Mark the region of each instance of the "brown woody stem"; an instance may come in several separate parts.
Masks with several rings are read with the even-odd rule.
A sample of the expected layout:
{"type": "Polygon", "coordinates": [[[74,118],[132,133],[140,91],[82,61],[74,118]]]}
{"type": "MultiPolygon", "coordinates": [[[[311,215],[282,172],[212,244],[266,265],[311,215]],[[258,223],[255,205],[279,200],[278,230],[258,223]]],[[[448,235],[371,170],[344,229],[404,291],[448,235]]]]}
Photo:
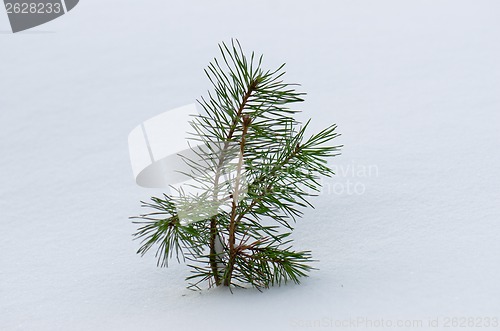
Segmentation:
{"type": "MultiPolygon", "coordinates": [[[[220,153],[219,161],[216,170],[214,181],[214,191],[213,198],[216,202],[218,198],[219,189],[218,187],[225,156],[229,147],[229,144],[234,135],[239,121],[242,116],[243,111],[247,104],[250,97],[257,87],[258,83],[258,80],[254,80],[249,86],[241,101],[236,114],[232,122],[221,152],[220,153]]],[[[212,216],[210,224],[210,251],[209,260],[216,286],[222,285],[217,266],[217,253],[215,248],[215,244],[218,232],[217,227],[216,216],[212,216]]],[[[236,207],[234,204],[234,198],[233,196],[232,209],[235,213],[236,207]]],[[[228,285],[224,280],[224,286],[229,286],[230,282],[230,278],[228,285]]],[[[234,248],[234,238],[233,239],[233,250],[234,248]]],[[[231,235],[229,240],[231,244],[231,235]]],[[[233,215],[230,219],[234,219],[233,215]]],[[[234,230],[232,235],[234,236],[234,230]]]]}
{"type": "Polygon", "coordinates": [[[243,117],[243,130],[241,139],[240,144],[240,150],[238,163],[236,171],[236,175],[234,189],[232,196],[232,205],[230,222],[229,231],[229,259],[225,277],[224,282],[224,286],[230,286],[233,271],[237,252],[236,253],[235,246],[235,239],[237,208],[239,199],[240,189],[240,184],[241,174],[243,163],[243,159],[244,149],[246,141],[246,135],[248,131],[248,128],[251,123],[251,119],[245,115],[243,117]]]}

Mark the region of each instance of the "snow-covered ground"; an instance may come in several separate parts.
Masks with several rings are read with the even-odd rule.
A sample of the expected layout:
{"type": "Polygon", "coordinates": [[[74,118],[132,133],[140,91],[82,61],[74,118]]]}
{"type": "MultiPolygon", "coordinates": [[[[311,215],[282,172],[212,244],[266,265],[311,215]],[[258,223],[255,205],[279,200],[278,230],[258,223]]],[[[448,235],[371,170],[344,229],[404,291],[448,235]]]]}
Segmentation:
{"type": "Polygon", "coordinates": [[[83,0],[74,10],[59,19],[23,33],[11,34],[4,9],[0,14],[0,330],[281,330],[366,329],[370,324],[395,329],[442,329],[475,318],[465,329],[500,329],[486,326],[487,318],[500,318],[500,153],[500,1],[485,1],[184,1],[83,0]],[[338,177],[325,181],[326,189],[295,229],[296,248],[312,249],[319,269],[300,285],[269,289],[261,293],[251,290],[236,291],[233,295],[223,289],[194,292],[185,289],[186,266],[174,264],[168,269],[157,269],[153,255],[142,258],[134,254],[139,244],[130,240],[135,227],[127,218],[140,212],[139,201],[159,192],[135,186],[128,158],[127,137],[130,130],[146,119],[171,108],[192,102],[210,86],[202,70],[217,52],[217,43],[237,37],[247,51],[263,52],[270,68],[286,60],[289,81],[300,82],[308,93],[302,118],[313,117],[313,131],[335,121],[339,126],[344,153],[331,164],[338,169],[338,177]]]}

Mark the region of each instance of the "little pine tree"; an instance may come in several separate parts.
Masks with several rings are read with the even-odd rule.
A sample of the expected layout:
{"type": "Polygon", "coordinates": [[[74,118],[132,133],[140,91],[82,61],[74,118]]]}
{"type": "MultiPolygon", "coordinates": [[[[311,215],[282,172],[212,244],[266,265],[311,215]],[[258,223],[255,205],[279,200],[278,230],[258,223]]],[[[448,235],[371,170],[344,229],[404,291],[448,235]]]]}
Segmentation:
{"type": "Polygon", "coordinates": [[[331,125],[318,133],[308,136],[306,130],[310,121],[302,124],[295,119],[295,104],[302,102],[305,93],[296,91],[297,84],[284,83],[284,64],[272,71],[262,68],[262,56],[245,55],[238,41],[232,41],[230,45],[220,44],[220,58],[215,58],[205,70],[213,89],[198,101],[203,111],[191,121],[192,132],[189,139],[197,144],[192,148],[196,157],[183,159],[191,170],[184,173],[190,180],[189,189],[177,189],[176,193],[153,198],[142,205],[151,211],[134,218],[139,227],[134,236],[142,241],[138,253],[143,254],[155,248],[159,266],[167,266],[170,259],[187,261],[192,273],[186,278],[191,287],[199,288],[200,283],[207,282],[209,286],[251,286],[261,289],[291,281],[297,283],[313,269],[311,252],[293,250],[291,235],[294,223],[303,215],[302,208],[310,206],[309,197],[319,194],[321,176],[332,176],[334,172],[327,166],[327,158],[338,155],[341,146],[330,145],[331,140],[338,136],[335,125],[331,125]]]}

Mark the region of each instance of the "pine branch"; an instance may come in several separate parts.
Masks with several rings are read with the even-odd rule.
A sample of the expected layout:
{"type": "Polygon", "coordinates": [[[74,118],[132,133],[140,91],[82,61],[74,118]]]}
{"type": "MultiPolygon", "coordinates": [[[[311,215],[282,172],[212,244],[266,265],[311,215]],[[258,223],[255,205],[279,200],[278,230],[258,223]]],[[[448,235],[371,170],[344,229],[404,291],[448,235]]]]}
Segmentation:
{"type": "Polygon", "coordinates": [[[142,202],[144,207],[155,209],[160,211],[133,217],[131,219],[141,219],[132,223],[140,225],[137,231],[134,235],[135,239],[141,239],[141,246],[136,253],[143,255],[147,253],[154,245],[158,245],[155,255],[158,259],[157,266],[168,266],[168,260],[173,257],[174,253],[178,262],[180,262],[180,256],[184,260],[187,255],[196,255],[200,253],[203,248],[204,229],[200,222],[189,226],[181,226],[173,203],[170,197],[164,195],[164,199],[152,197],[152,203],[142,202]]]}
{"type": "Polygon", "coordinates": [[[227,272],[224,276],[224,285],[228,287],[231,283],[231,279],[235,261],[236,256],[235,245],[235,234],[237,222],[236,218],[237,216],[237,207],[239,203],[240,187],[241,173],[243,165],[243,158],[245,150],[245,144],[246,142],[245,137],[248,131],[248,129],[251,123],[251,119],[246,114],[243,118],[243,123],[242,134],[240,144],[240,152],[238,161],[238,165],[236,171],[236,176],[232,198],[231,215],[230,219],[229,236],[229,259],[227,268],[227,272]]]}
{"type": "Polygon", "coordinates": [[[205,146],[194,152],[198,159],[183,159],[191,170],[186,174],[207,193],[194,197],[189,196],[156,198],[143,206],[155,209],[155,212],[138,216],[141,225],[135,236],[142,239],[142,246],[137,253],[144,254],[157,244],[158,265],[165,266],[173,255],[189,260],[192,274],[187,279],[195,289],[200,283],[208,281],[209,285],[240,286],[249,284],[259,289],[292,281],[297,283],[313,268],[308,264],[313,261],[309,251],[293,251],[289,237],[293,229],[289,220],[297,221],[302,215],[302,208],[313,206],[308,199],[321,189],[319,176],[333,176],[325,159],[338,155],[340,146],[327,145],[338,136],[335,124],[305,139],[309,121],[303,125],[293,118],[298,111],[290,108],[292,104],[303,101],[304,93],[295,90],[298,85],[284,82],[284,64],[273,70],[262,70],[263,56],[256,57],[254,53],[247,59],[238,41],[232,41],[231,45],[220,44],[221,59],[214,59],[204,71],[212,84],[212,91],[198,101],[204,112],[193,119],[191,139],[205,146]],[[185,202],[189,213],[183,212],[184,217],[194,217],[184,223],[179,220],[179,201],[185,202]],[[227,200],[231,203],[227,213],[221,207],[227,200]],[[229,166],[232,159],[238,159],[235,166],[229,166]],[[206,210],[218,210],[208,217],[206,210]],[[209,204],[209,208],[203,208],[202,204],[209,204]]]}
{"type": "MultiPolygon", "coordinates": [[[[213,197],[214,201],[217,200],[219,188],[218,187],[221,173],[225,156],[231,140],[236,129],[238,123],[242,117],[242,113],[250,97],[255,90],[258,84],[258,79],[250,81],[250,85],[246,89],[246,91],[239,106],[235,116],[232,121],[229,131],[225,140],[223,148],[221,152],[215,174],[214,187],[214,193],[213,197]]],[[[217,253],[215,249],[215,243],[217,235],[216,219],[213,217],[210,224],[210,263],[215,280],[216,285],[220,285],[221,281],[218,272],[216,258],[217,253]]],[[[234,200],[238,198],[233,198],[233,210],[237,209],[236,208],[234,200]]],[[[238,171],[239,173],[241,170],[241,164],[239,164],[238,171]]],[[[240,153],[243,154],[243,147],[241,147],[240,153]]],[[[234,223],[234,217],[232,216],[231,222],[234,223]]],[[[238,179],[240,175],[238,172],[238,179]]]]}

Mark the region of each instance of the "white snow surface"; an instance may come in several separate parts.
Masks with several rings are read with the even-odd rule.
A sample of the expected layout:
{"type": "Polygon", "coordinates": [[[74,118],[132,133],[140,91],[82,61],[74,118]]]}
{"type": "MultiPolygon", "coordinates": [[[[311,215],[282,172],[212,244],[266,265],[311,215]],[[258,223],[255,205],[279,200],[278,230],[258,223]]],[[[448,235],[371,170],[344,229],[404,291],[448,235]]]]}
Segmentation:
{"type": "Polygon", "coordinates": [[[374,323],[407,323],[394,329],[445,329],[446,318],[500,318],[500,1],[318,1],[164,1],[84,0],[70,13],[47,24],[19,34],[11,34],[5,10],[0,10],[0,330],[362,330],[371,326],[349,324],[354,318],[374,323]],[[195,292],[185,289],[189,268],[173,262],[170,268],[157,268],[152,253],[142,258],[134,253],[140,244],[130,236],[136,228],[127,217],[141,213],[139,201],[162,192],[135,186],[128,155],[127,135],[136,125],[166,110],[192,102],[210,88],[202,70],[218,52],[217,43],[238,37],[245,50],[266,54],[264,64],[270,68],[287,61],[287,81],[300,83],[308,95],[300,118],[312,118],[311,132],[337,122],[344,154],[330,162],[339,175],[324,182],[329,189],[313,200],[316,209],[307,209],[294,234],[297,249],[312,249],[317,269],[299,285],[288,285],[263,291],[214,289],[195,292]],[[438,318],[439,328],[431,328],[427,323],[438,318]],[[410,322],[422,320],[422,327],[410,322]]]}

